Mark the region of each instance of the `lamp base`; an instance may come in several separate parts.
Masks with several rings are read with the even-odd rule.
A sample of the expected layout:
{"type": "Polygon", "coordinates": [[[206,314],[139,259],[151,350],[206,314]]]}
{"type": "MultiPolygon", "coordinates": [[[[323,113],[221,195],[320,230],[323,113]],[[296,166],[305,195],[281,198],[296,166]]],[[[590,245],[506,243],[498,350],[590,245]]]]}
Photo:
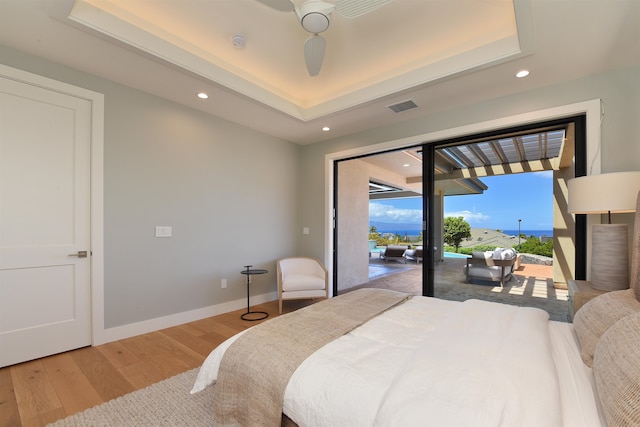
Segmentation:
{"type": "Polygon", "coordinates": [[[596,289],[610,291],[628,289],[630,284],[629,279],[628,246],[628,226],[625,224],[601,224],[592,226],[591,286],[596,289]]]}

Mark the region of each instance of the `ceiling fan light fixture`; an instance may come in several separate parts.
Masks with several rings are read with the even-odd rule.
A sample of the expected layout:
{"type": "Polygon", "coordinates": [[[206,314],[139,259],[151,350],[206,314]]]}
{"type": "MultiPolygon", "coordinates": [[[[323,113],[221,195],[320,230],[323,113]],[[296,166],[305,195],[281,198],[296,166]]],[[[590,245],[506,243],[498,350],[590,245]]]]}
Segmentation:
{"type": "Polygon", "coordinates": [[[318,12],[310,12],[301,17],[301,23],[304,29],[309,32],[314,34],[318,34],[324,32],[329,26],[329,20],[328,16],[322,13],[318,12]]]}
{"type": "Polygon", "coordinates": [[[319,74],[323,62],[326,45],[325,39],[321,36],[317,35],[310,36],[305,43],[304,49],[305,61],[309,75],[313,77],[319,74]]]}

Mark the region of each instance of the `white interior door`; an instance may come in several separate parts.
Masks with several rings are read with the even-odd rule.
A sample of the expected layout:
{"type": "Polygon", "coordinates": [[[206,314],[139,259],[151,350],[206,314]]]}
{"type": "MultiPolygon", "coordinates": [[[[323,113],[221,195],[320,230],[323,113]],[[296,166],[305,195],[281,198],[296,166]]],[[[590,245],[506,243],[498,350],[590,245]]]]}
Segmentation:
{"type": "Polygon", "coordinates": [[[91,105],[89,101],[40,87],[0,77],[0,367],[61,352],[91,344],[90,245],[90,213],[91,105]]]}

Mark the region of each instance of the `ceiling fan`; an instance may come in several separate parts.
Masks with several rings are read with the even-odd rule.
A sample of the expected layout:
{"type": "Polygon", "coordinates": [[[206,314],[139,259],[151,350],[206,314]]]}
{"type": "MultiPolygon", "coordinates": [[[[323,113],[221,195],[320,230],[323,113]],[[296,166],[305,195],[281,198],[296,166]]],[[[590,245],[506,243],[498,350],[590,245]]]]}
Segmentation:
{"type": "Polygon", "coordinates": [[[341,15],[347,18],[355,18],[375,10],[391,2],[393,0],[336,0],[335,5],[321,0],[307,0],[299,7],[290,0],[256,0],[265,5],[282,12],[295,12],[303,28],[313,35],[306,40],[304,47],[305,62],[310,76],[318,75],[323,62],[326,45],[326,41],[320,34],[329,27],[331,13],[335,10],[341,15]]]}

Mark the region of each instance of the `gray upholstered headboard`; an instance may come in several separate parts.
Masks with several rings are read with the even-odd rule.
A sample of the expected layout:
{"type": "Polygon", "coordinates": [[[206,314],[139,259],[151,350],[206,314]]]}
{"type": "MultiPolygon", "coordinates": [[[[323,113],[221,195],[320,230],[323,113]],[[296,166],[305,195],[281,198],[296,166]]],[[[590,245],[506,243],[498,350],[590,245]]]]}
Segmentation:
{"type": "Polygon", "coordinates": [[[640,191],[637,200],[633,234],[630,285],[631,289],[610,292],[592,299],[577,312],[574,321],[574,328],[580,343],[582,357],[585,363],[592,366],[597,390],[600,400],[601,406],[608,424],[612,426],[633,425],[640,425],[640,353],[640,191]]]}
{"type": "Polygon", "coordinates": [[[635,290],[636,297],[640,302],[640,193],[639,191],[637,198],[634,226],[634,232],[632,242],[631,274],[630,277],[630,287],[635,290]]]}

